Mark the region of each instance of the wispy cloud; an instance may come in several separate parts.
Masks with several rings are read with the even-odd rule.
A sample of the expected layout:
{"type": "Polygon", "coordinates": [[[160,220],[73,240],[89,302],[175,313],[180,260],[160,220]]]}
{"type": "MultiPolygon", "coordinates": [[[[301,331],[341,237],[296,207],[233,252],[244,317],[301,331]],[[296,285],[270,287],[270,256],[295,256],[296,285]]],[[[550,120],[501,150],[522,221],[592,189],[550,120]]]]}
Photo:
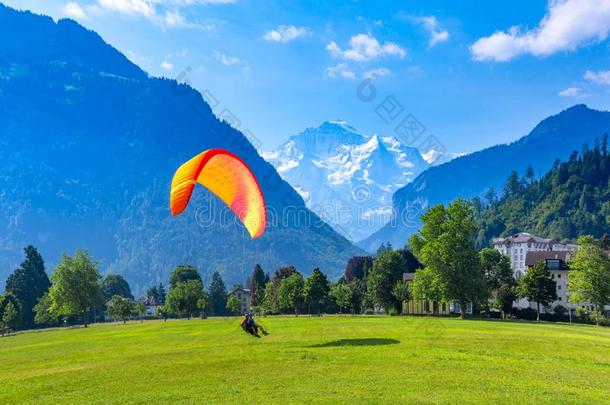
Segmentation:
{"type": "Polygon", "coordinates": [[[230,4],[237,3],[237,0],[97,0],[97,5],[89,7],[95,7],[102,12],[114,12],[128,16],[145,18],[155,24],[164,28],[179,28],[196,29],[206,31],[215,31],[218,24],[210,23],[203,24],[187,20],[180,11],[181,8],[194,5],[211,5],[230,4]]]}
{"type": "Polygon", "coordinates": [[[215,56],[217,60],[221,62],[223,64],[228,66],[233,65],[240,63],[240,60],[236,57],[228,56],[224,54],[219,52],[215,52],[215,56]]]}
{"type": "Polygon", "coordinates": [[[265,40],[273,42],[288,42],[304,36],[310,34],[309,28],[305,27],[297,27],[293,25],[281,25],[274,29],[269,31],[265,33],[264,38],[265,40]]]}
{"type": "Polygon", "coordinates": [[[498,31],[487,37],[480,38],[470,48],[473,58],[478,61],[484,61],[507,62],[520,55],[527,54],[538,56],[546,56],[563,51],[573,51],[582,46],[607,39],[610,32],[610,0],[549,0],[547,13],[535,29],[523,31],[520,27],[514,26],[507,31],[498,31]]]}
{"type": "Polygon", "coordinates": [[[326,76],[330,78],[338,78],[355,79],[356,75],[349,67],[346,63],[341,63],[334,66],[330,66],[326,68],[326,76]]]}
{"type": "Polygon", "coordinates": [[[160,64],[160,66],[161,68],[167,71],[170,71],[174,69],[174,65],[166,59],[160,64]]]}
{"type": "Polygon", "coordinates": [[[608,85],[610,85],[610,71],[600,71],[596,72],[590,71],[586,71],[584,75],[583,76],[585,79],[597,84],[608,85]]]}
{"type": "Polygon", "coordinates": [[[66,16],[74,19],[79,20],[87,19],[87,16],[85,12],[81,6],[76,2],[70,1],[72,2],[69,2],[64,6],[62,10],[64,15],[66,15],[66,16]]]}
{"type": "Polygon", "coordinates": [[[401,47],[395,43],[389,42],[380,43],[377,39],[370,35],[364,34],[358,34],[350,38],[349,45],[347,49],[341,49],[334,41],[329,43],[326,48],[332,57],[359,62],[363,62],[375,60],[382,57],[395,56],[403,59],[406,55],[406,51],[401,47]]]}
{"type": "Polygon", "coordinates": [[[383,67],[379,68],[377,68],[369,70],[364,73],[364,78],[376,79],[385,76],[387,76],[391,74],[391,70],[387,68],[383,67]]]}
{"type": "Polygon", "coordinates": [[[589,96],[582,88],[578,87],[570,87],[565,89],[558,93],[558,95],[562,97],[577,98],[585,98],[589,96]]]}
{"type": "Polygon", "coordinates": [[[418,18],[418,22],[423,26],[430,36],[429,43],[429,47],[433,47],[437,44],[448,40],[450,36],[448,31],[440,27],[437,19],[433,16],[427,16],[425,17],[418,18]]]}

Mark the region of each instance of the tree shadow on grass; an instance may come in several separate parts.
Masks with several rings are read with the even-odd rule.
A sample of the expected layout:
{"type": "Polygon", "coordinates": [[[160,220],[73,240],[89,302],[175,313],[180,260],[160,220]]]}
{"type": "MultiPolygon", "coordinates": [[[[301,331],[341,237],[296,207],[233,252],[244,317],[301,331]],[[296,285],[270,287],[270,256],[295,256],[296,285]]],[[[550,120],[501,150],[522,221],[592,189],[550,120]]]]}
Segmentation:
{"type": "Polygon", "coordinates": [[[306,347],[313,348],[336,347],[363,346],[377,346],[397,344],[401,342],[395,339],[379,338],[362,338],[360,339],[342,339],[308,346],[306,347]]]}

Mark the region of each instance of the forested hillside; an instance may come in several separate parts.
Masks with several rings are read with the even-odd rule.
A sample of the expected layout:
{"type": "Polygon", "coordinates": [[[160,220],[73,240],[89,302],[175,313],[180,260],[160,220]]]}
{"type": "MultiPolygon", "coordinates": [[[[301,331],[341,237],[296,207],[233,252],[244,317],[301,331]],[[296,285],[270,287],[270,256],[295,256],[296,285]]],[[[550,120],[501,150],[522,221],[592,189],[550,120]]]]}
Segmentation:
{"type": "Polygon", "coordinates": [[[508,235],[521,231],[528,232],[565,241],[575,241],[579,235],[588,234],[598,237],[610,232],[610,156],[608,152],[608,137],[604,134],[601,140],[596,140],[592,148],[585,146],[581,152],[573,152],[568,161],[561,163],[557,160],[550,171],[537,180],[531,167],[521,179],[514,171],[506,182],[502,198],[496,202],[492,194],[485,202],[475,197],[475,205],[480,213],[479,219],[480,227],[477,243],[480,247],[489,244],[492,237],[508,235]],[[490,204],[486,209],[483,204],[490,204]]]}

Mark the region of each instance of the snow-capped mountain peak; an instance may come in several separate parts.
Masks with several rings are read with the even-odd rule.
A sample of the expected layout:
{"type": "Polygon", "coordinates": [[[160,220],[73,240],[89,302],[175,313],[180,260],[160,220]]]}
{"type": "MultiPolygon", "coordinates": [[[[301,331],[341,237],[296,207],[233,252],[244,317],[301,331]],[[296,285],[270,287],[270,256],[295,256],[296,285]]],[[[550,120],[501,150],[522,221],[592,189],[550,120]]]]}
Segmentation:
{"type": "Polygon", "coordinates": [[[353,240],[358,240],[367,236],[385,224],[391,213],[393,192],[408,183],[429,166],[416,148],[406,146],[394,137],[386,137],[378,135],[366,136],[344,121],[325,121],[318,128],[308,128],[291,138],[274,151],[263,153],[263,157],[275,166],[282,177],[294,187],[305,200],[308,206],[338,230],[353,240]]]}

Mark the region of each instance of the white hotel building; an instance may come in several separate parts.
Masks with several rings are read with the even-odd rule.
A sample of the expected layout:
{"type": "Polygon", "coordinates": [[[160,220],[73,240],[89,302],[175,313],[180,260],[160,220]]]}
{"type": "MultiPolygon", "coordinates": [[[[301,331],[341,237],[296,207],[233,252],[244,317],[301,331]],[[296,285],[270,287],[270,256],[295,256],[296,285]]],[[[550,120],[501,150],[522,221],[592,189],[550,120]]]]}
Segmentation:
{"type": "Polygon", "coordinates": [[[562,244],[552,239],[548,239],[522,232],[505,238],[492,238],[493,247],[503,254],[509,257],[512,269],[516,279],[527,271],[526,257],[529,252],[548,251],[565,251],[572,252],[577,250],[578,246],[574,244],[562,244]]]}

